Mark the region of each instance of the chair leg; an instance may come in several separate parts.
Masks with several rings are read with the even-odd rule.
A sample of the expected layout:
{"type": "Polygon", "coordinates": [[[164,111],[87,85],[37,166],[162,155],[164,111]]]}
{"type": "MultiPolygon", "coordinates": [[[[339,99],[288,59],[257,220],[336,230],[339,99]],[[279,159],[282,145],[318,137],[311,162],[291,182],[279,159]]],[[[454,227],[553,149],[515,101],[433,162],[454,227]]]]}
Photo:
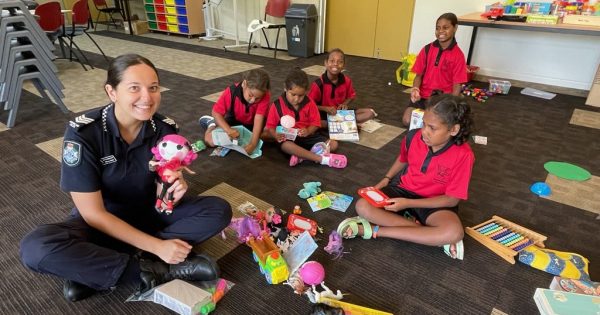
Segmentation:
{"type": "Polygon", "coordinates": [[[268,47],[269,49],[271,48],[269,42],[267,35],[264,28],[262,29],[261,29],[265,39],[268,47]]]}
{"type": "MultiPolygon", "coordinates": [[[[72,61],[72,56],[74,52],[73,48],[73,44],[76,47],[80,54],[90,66],[93,70],[94,68],[78,46],[73,40],[72,36],[69,37],[70,43],[70,47],[69,45],[70,53],[70,61],[72,61]]],[[[84,64],[82,58],[78,56],[76,56],[78,60],[79,63],[81,64],[85,71],[87,71],[87,69],[84,64]]]]}
{"type": "Polygon", "coordinates": [[[107,57],[103,51],[97,43],[87,32],[88,31],[83,31],[83,33],[85,33],[95,45],[99,50],[103,56],[104,58],[107,62],[109,61],[107,57]]]}
{"type": "Polygon", "coordinates": [[[97,16],[96,21],[94,27],[94,31],[98,30],[97,29],[99,18],[99,17],[101,13],[99,10],[97,16]]]}
{"type": "Polygon", "coordinates": [[[275,44],[274,55],[274,59],[276,59],[277,50],[279,37],[281,29],[282,28],[278,28],[278,30],[275,44]]]}
{"type": "Polygon", "coordinates": [[[252,43],[253,32],[251,32],[249,40],[248,45],[247,53],[250,54],[251,47],[252,43]]]}

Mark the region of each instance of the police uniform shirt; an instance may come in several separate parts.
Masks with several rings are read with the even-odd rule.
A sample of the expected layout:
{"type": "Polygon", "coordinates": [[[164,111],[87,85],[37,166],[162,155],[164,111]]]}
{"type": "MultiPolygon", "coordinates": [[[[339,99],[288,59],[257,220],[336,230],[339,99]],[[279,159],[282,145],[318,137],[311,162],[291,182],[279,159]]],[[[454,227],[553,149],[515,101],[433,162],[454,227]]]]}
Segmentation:
{"type": "Polygon", "coordinates": [[[144,122],[136,139],[130,144],[121,138],[114,111],[114,105],[110,104],[105,107],[88,112],[70,121],[65,133],[62,150],[61,189],[66,192],[90,192],[101,191],[105,206],[108,211],[114,214],[152,209],[156,196],[155,172],[150,171],[148,163],[153,157],[151,149],[164,135],[177,133],[177,126],[173,121],[156,113],[151,120],[144,122]]]}

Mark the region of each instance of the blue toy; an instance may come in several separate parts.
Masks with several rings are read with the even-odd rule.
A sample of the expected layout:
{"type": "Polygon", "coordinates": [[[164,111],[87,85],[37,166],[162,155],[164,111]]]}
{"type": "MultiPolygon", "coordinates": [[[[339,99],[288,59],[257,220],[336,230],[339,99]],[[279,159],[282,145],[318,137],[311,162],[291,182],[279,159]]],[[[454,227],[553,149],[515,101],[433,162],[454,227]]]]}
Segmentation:
{"type": "Polygon", "coordinates": [[[549,196],[551,194],[551,190],[549,186],[544,182],[537,182],[530,186],[531,193],[532,192],[537,195],[543,197],[549,196]]]}
{"type": "Polygon", "coordinates": [[[321,187],[321,182],[307,182],[303,184],[304,188],[299,191],[298,194],[299,197],[305,199],[316,196],[321,190],[320,185],[321,187]]]}

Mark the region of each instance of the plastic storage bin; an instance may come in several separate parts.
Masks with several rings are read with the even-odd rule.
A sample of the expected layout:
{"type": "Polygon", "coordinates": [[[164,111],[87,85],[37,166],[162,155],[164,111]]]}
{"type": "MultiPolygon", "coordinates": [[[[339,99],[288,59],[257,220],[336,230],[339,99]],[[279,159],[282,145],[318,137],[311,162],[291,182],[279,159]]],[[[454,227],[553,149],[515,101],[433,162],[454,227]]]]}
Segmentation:
{"type": "Polygon", "coordinates": [[[185,6],[186,4],[185,0],[175,0],[175,5],[180,6],[185,6]]]}
{"type": "Polygon", "coordinates": [[[188,24],[188,18],[185,16],[179,16],[177,17],[178,23],[179,24],[188,24]]]}
{"type": "Polygon", "coordinates": [[[167,23],[166,22],[166,16],[163,14],[157,14],[157,18],[159,22],[167,23]]]}
{"type": "Polygon", "coordinates": [[[156,22],[149,21],[148,23],[149,29],[157,30],[158,28],[158,26],[156,22]]]}
{"type": "Polygon", "coordinates": [[[187,15],[187,12],[186,7],[176,7],[176,11],[178,15],[187,15]]]}
{"type": "Polygon", "coordinates": [[[145,7],[146,12],[150,12],[151,13],[155,12],[155,10],[154,5],[150,4],[146,4],[145,7]]]}
{"type": "Polygon", "coordinates": [[[480,68],[477,66],[475,66],[467,65],[467,80],[468,82],[472,81],[477,72],[480,68]]]}
{"type": "Polygon", "coordinates": [[[489,91],[492,92],[499,94],[508,94],[510,89],[511,85],[510,81],[490,79],[489,82],[489,91]]]}
{"type": "Polygon", "coordinates": [[[167,15],[167,23],[172,24],[177,24],[177,16],[175,16],[167,15]]]}
{"type": "Polygon", "coordinates": [[[174,24],[168,24],[168,28],[169,32],[173,32],[175,33],[179,32],[179,30],[178,25],[174,24]]]}
{"type": "Polygon", "coordinates": [[[147,13],[147,19],[150,21],[154,21],[158,20],[156,18],[156,14],[152,13],[147,13]]]}
{"type": "Polygon", "coordinates": [[[167,6],[165,7],[166,11],[167,14],[176,15],[176,11],[175,7],[167,6]]]}
{"type": "Polygon", "coordinates": [[[173,0],[164,0],[165,4],[170,6],[174,6],[175,5],[175,1],[173,0]]]}
{"type": "Polygon", "coordinates": [[[162,5],[155,5],[156,12],[159,13],[165,13],[165,7],[162,5]]]}
{"type": "Polygon", "coordinates": [[[179,32],[182,33],[186,34],[189,33],[189,29],[187,25],[179,25],[179,32]]]}

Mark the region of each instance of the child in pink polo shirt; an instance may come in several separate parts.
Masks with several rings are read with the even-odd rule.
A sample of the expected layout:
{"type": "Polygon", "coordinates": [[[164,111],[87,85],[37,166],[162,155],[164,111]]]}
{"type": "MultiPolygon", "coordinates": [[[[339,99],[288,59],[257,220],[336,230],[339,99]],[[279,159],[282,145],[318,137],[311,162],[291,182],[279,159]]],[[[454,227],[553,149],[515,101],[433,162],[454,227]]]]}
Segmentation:
{"type": "Polygon", "coordinates": [[[405,126],[409,126],[412,110],[416,108],[424,109],[427,99],[433,95],[443,93],[458,96],[461,90],[461,84],[467,81],[467,75],[466,64],[464,54],[458,46],[454,36],[456,32],[458,23],[456,15],[452,13],[444,13],[437,19],[435,32],[436,40],[423,48],[418,55],[412,70],[416,75],[411,92],[411,102],[404,112],[402,121],[405,126]]]}

